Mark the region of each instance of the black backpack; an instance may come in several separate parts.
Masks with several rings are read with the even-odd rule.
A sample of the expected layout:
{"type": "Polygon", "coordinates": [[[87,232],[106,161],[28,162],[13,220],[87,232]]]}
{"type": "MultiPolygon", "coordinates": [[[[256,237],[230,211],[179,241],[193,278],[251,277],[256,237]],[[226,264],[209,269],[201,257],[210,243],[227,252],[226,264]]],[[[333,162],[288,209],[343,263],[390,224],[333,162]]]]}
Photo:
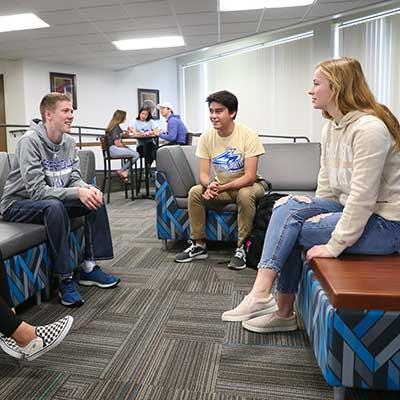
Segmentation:
{"type": "Polygon", "coordinates": [[[272,213],[273,207],[276,201],[282,197],[287,196],[287,194],[275,193],[268,193],[258,200],[256,206],[256,212],[251,233],[245,241],[246,265],[251,268],[256,269],[261,257],[265,235],[272,213]]]}

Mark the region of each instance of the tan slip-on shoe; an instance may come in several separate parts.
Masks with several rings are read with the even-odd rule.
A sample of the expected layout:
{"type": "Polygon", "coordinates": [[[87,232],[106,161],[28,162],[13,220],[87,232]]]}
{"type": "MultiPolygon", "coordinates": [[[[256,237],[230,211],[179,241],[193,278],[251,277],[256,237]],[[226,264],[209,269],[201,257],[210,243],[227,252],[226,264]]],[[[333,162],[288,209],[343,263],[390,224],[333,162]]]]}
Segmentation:
{"type": "Polygon", "coordinates": [[[298,329],[297,320],[295,313],[293,316],[287,318],[276,315],[276,313],[273,313],[255,318],[247,321],[242,322],[242,326],[247,330],[258,333],[284,332],[289,331],[294,331],[298,329]]]}
{"type": "Polygon", "coordinates": [[[274,297],[271,293],[268,298],[264,298],[260,299],[247,295],[237,307],[231,310],[227,311],[222,314],[222,321],[228,321],[235,322],[244,321],[260,316],[267,314],[272,313],[278,310],[274,297]]]}

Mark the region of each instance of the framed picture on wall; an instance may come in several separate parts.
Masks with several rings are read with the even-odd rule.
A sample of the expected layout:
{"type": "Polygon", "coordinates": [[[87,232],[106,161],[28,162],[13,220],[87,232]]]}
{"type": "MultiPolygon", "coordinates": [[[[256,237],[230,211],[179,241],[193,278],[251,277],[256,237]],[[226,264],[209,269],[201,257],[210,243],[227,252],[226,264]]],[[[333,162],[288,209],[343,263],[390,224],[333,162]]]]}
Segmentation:
{"type": "Polygon", "coordinates": [[[139,109],[142,107],[146,107],[150,109],[151,110],[151,114],[153,119],[157,120],[161,117],[159,115],[159,111],[157,108],[157,104],[159,104],[159,90],[155,89],[138,89],[138,105],[139,109]]]}
{"type": "Polygon", "coordinates": [[[76,74],[68,74],[62,73],[50,72],[50,88],[51,92],[55,92],[62,93],[70,97],[73,105],[73,109],[75,110],[77,109],[76,78],[76,74]]]}

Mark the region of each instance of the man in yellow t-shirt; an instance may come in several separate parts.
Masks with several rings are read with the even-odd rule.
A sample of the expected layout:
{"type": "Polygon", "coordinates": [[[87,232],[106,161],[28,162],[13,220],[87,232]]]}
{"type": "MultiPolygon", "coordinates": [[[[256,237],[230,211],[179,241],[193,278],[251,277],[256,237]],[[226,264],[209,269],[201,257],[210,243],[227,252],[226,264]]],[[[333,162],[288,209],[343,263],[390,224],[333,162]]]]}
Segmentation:
{"type": "Polygon", "coordinates": [[[206,207],[216,207],[231,203],[236,203],[238,210],[238,239],[237,248],[228,266],[234,269],[242,269],[246,267],[246,261],[244,247],[244,241],[251,231],[256,208],[256,200],[264,195],[264,187],[261,182],[262,178],[257,175],[258,159],[265,151],[257,134],[245,126],[234,121],[236,117],[238,108],[238,101],[235,95],[227,91],[220,91],[207,96],[211,122],[214,128],[201,135],[197,149],[196,154],[200,161],[200,185],[193,186],[189,193],[189,203],[188,208],[191,234],[190,247],[175,256],[175,262],[189,262],[195,259],[204,259],[208,257],[205,240],[206,207]]]}

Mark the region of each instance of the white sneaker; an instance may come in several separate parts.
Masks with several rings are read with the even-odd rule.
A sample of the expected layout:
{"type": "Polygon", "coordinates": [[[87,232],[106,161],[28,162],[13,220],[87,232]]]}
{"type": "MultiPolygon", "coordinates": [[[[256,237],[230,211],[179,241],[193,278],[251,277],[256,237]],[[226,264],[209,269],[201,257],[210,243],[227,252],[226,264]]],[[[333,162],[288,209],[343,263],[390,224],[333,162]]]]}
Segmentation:
{"type": "Polygon", "coordinates": [[[249,295],[245,296],[242,302],[235,308],[231,310],[227,311],[222,314],[222,321],[246,321],[253,318],[275,312],[278,308],[274,297],[271,293],[268,298],[259,299],[249,295]]]}
{"type": "Polygon", "coordinates": [[[262,316],[246,321],[242,322],[242,326],[247,330],[254,332],[260,333],[281,332],[294,331],[298,329],[297,320],[295,313],[290,317],[285,318],[279,316],[275,314],[271,314],[262,316]]]}

